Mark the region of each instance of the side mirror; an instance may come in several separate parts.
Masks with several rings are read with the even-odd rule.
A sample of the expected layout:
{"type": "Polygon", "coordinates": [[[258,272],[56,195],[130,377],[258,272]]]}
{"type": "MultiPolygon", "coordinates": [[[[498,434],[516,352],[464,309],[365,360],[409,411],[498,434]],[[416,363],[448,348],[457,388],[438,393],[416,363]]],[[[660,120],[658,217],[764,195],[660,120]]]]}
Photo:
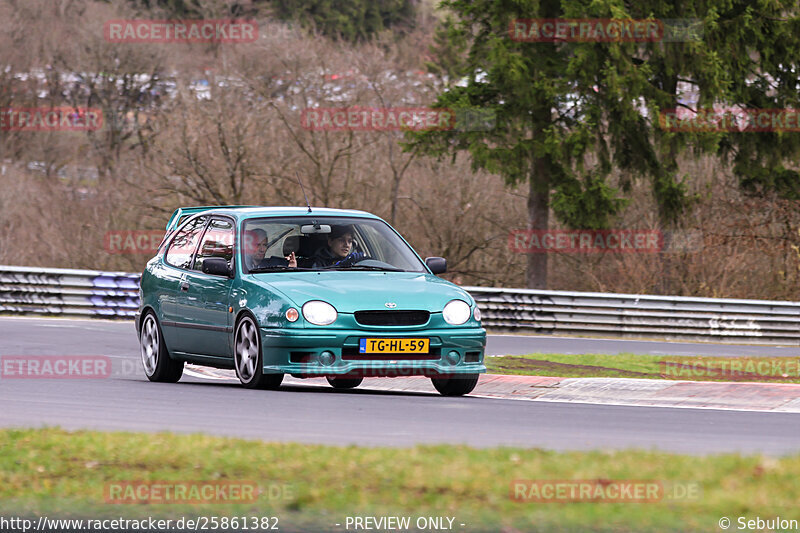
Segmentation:
{"type": "Polygon", "coordinates": [[[227,261],[223,258],[217,257],[204,258],[201,269],[203,273],[220,276],[231,277],[231,270],[228,265],[227,261]]]}
{"type": "Polygon", "coordinates": [[[425,263],[434,275],[445,273],[447,270],[447,266],[446,259],[441,257],[429,257],[425,259],[425,263]]]}

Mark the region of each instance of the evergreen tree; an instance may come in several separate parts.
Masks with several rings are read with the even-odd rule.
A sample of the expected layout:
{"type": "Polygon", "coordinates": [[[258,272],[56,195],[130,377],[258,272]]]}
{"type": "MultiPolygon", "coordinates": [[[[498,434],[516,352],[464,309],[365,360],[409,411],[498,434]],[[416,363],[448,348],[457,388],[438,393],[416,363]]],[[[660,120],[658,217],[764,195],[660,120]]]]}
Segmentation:
{"type": "MultiPolygon", "coordinates": [[[[639,2],[571,0],[449,0],[442,3],[458,20],[446,33],[452,49],[469,42],[465,70],[469,73],[465,84],[451,85],[437,97],[437,107],[476,107],[494,110],[496,127],[483,131],[448,130],[410,134],[410,145],[440,156],[463,150],[470,154],[473,166],[499,175],[510,185],[528,183],[528,228],[542,230],[550,228],[550,209],[564,223],[573,228],[605,228],[625,204],[624,193],[638,175],[650,178],[663,226],[673,225],[687,206],[686,183],[678,174],[677,157],[692,147],[695,153],[715,152],[732,157],[735,171],[750,190],[774,189],[785,195],[797,194],[797,173],[785,165],[800,154],[797,133],[758,134],[733,132],[669,131],[659,123],[660,112],[680,107],[681,81],[689,85],[699,97],[699,107],[719,103],[792,108],[798,99],[798,7],[792,0],[776,0],[753,8],[748,0],[709,0],[705,2],[649,0],[639,2]],[[655,19],[666,25],[666,37],[647,42],[618,41],[614,42],[523,42],[510,38],[509,30],[518,19],[655,19]],[[614,168],[623,175],[622,190],[613,189],[605,181],[614,168]],[[670,33],[693,20],[702,32],[682,34],[670,33]]],[[[528,260],[527,285],[532,288],[547,287],[547,254],[530,254],[528,260]]]]}

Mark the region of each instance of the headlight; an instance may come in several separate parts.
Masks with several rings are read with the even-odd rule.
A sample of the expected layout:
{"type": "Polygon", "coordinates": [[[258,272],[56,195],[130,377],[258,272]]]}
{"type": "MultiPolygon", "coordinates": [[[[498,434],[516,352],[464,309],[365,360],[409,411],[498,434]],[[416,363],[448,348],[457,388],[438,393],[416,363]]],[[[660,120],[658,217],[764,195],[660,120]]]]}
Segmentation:
{"type": "Polygon", "coordinates": [[[333,306],[323,301],[309,301],[302,306],[302,314],[307,321],[313,324],[322,326],[332,324],[337,318],[337,311],[333,306]]]}
{"type": "Polygon", "coordinates": [[[465,323],[470,317],[471,312],[470,307],[467,303],[461,300],[452,300],[443,308],[443,317],[448,324],[455,325],[460,325],[465,323]]]}
{"type": "Polygon", "coordinates": [[[480,322],[481,318],[481,312],[477,305],[476,306],[473,311],[473,316],[476,321],[480,322]]]}

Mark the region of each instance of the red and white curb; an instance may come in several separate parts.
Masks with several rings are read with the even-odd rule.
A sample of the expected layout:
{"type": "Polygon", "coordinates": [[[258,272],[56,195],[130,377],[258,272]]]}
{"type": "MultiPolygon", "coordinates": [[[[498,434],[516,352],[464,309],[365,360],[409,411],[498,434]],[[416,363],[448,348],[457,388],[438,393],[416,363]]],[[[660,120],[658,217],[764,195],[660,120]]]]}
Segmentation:
{"type": "MultiPolygon", "coordinates": [[[[496,399],[596,404],[603,405],[709,409],[800,413],[800,384],[711,382],[703,382],[616,378],[570,378],[482,374],[476,389],[468,396],[496,399]]],[[[429,379],[421,376],[392,378],[366,378],[359,389],[408,393],[424,393],[437,394],[429,379]]],[[[188,376],[217,381],[237,381],[234,371],[187,365],[185,372],[188,376]]],[[[330,387],[324,378],[299,379],[286,376],[283,385],[319,386],[330,387]]]]}

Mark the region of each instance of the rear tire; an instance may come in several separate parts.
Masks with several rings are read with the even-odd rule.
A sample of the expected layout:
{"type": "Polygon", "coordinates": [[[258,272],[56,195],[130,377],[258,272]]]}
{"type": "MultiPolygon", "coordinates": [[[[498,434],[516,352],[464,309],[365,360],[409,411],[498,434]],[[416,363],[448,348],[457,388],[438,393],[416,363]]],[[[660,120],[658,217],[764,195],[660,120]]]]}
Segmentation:
{"type": "Polygon", "coordinates": [[[148,311],[142,319],[140,337],[141,356],[145,374],[150,381],[157,382],[175,383],[181,379],[184,366],[184,362],[175,360],[170,357],[163,339],[162,333],[154,312],[148,311]]]}
{"type": "Polygon", "coordinates": [[[326,379],[331,386],[336,389],[352,389],[360,385],[363,381],[363,377],[349,378],[338,377],[334,377],[328,376],[326,379]]]}
{"type": "Polygon", "coordinates": [[[263,357],[260,344],[260,335],[254,320],[249,315],[245,315],[237,324],[234,345],[234,359],[236,375],[244,387],[254,389],[277,389],[283,380],[284,374],[263,374],[263,357]]]}
{"type": "Polygon", "coordinates": [[[440,394],[444,396],[461,396],[472,392],[477,384],[479,378],[479,374],[463,374],[461,375],[454,375],[449,377],[439,378],[431,378],[433,385],[440,394]]]}

